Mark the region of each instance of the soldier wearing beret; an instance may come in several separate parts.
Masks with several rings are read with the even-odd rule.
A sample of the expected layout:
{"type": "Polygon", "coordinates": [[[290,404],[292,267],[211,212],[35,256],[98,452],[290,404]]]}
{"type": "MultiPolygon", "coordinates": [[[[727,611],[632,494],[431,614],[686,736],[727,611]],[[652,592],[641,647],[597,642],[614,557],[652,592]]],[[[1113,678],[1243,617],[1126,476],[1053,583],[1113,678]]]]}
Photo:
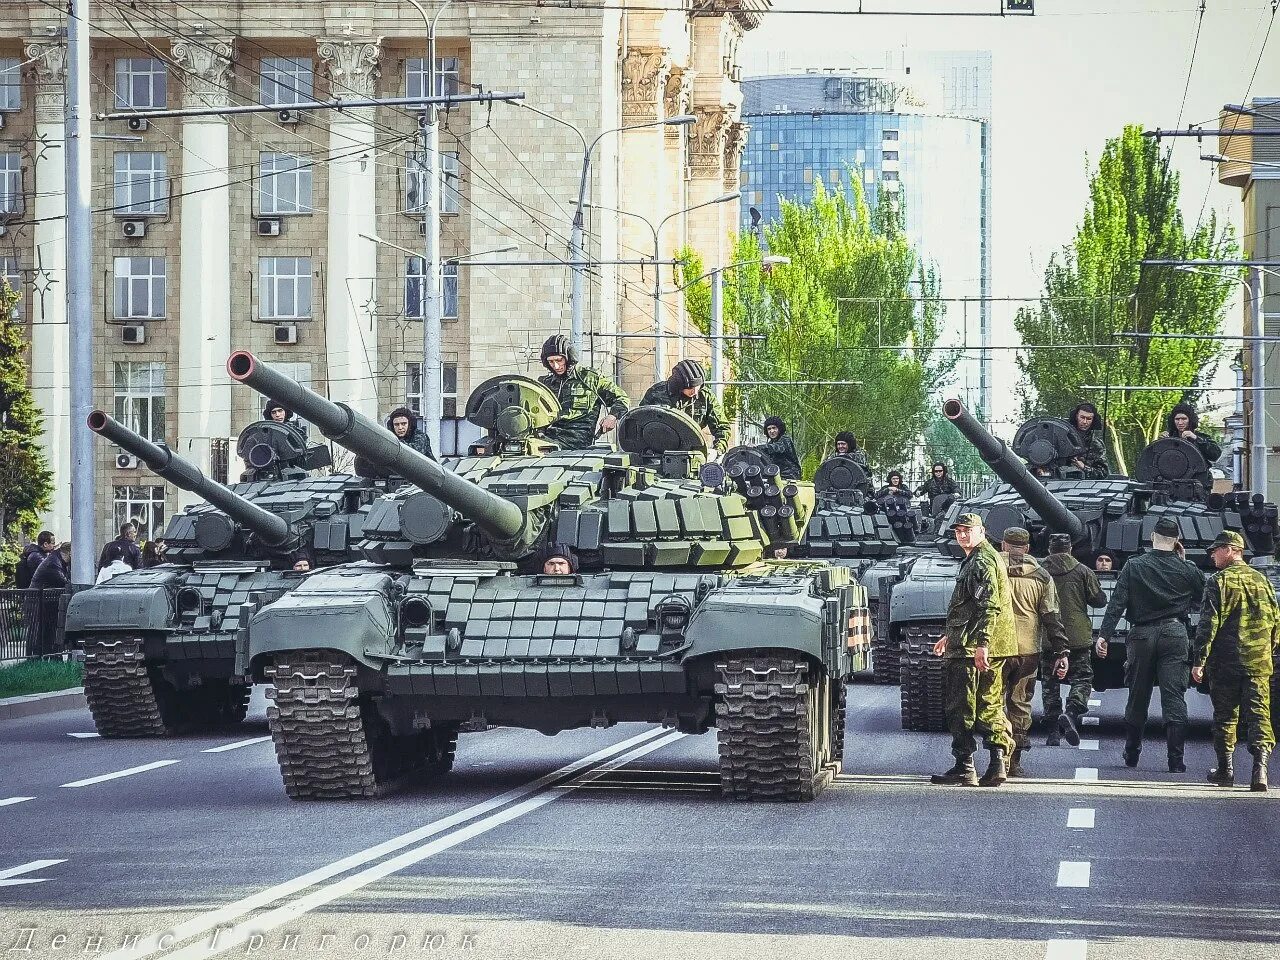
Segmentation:
{"type": "Polygon", "coordinates": [[[1189,683],[1190,643],[1187,624],[1190,611],[1202,601],[1205,578],[1195,566],[1177,555],[1179,528],[1176,520],[1164,516],[1156,522],[1152,535],[1152,551],[1129,559],[1122,568],[1102,622],[1096,652],[1105,660],[1111,636],[1122,614],[1129,620],[1125,672],[1128,694],[1125,716],[1126,742],[1123,755],[1126,766],[1137,767],[1154,684],[1159,683],[1166,735],[1169,772],[1185,773],[1184,752],[1187,717],[1185,693],[1189,683]]]}
{"type": "Polygon", "coordinates": [[[1048,730],[1047,745],[1056,746],[1064,736],[1070,745],[1078,747],[1080,740],[1080,720],[1087,711],[1093,680],[1091,653],[1092,641],[1092,626],[1087,607],[1106,607],[1107,600],[1095,573],[1071,555],[1072,539],[1068,534],[1053,534],[1049,539],[1049,555],[1043,562],[1044,569],[1053,579],[1067,637],[1068,665],[1065,677],[1056,676],[1057,661],[1044,658],[1041,664],[1042,697],[1048,730]],[[1064,713],[1060,686],[1064,681],[1070,688],[1064,713]]]}
{"type": "Polygon", "coordinates": [[[1017,654],[1008,576],[998,553],[987,540],[982,520],[977,514],[964,513],[953,524],[957,542],[966,555],[959,568],[947,615],[945,633],[934,646],[933,653],[945,658],[944,700],[955,765],[944,773],[930,778],[934,784],[1000,786],[1007,776],[1007,762],[1014,746],[1003,711],[1001,659],[1017,654]],[[979,781],[972,756],[977,748],[975,733],[982,733],[990,754],[990,764],[979,781]]]}
{"type": "Polygon", "coordinates": [[[1270,714],[1270,687],[1274,658],[1280,648],[1280,614],[1274,589],[1264,575],[1243,561],[1244,541],[1238,532],[1222,531],[1210,547],[1210,555],[1218,572],[1209,579],[1204,595],[1196,638],[1192,677],[1199,682],[1207,677],[1213,708],[1213,739],[1219,765],[1207,774],[1210,782],[1229,787],[1234,784],[1233,754],[1239,717],[1242,706],[1249,733],[1249,748],[1254,758],[1250,789],[1257,791],[1268,790],[1267,763],[1275,743],[1270,714]]]}

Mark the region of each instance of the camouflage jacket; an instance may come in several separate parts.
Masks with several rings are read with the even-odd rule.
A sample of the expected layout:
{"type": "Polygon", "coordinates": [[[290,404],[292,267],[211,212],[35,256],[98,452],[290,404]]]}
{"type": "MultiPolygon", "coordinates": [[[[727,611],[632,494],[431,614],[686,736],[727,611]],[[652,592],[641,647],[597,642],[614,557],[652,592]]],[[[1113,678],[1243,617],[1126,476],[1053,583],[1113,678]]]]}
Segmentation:
{"type": "Polygon", "coordinates": [[[1103,479],[1109,475],[1110,469],[1107,461],[1102,438],[1099,430],[1090,430],[1082,435],[1083,445],[1078,458],[1085,464],[1084,476],[1089,479],[1103,479]]]}
{"type": "Polygon", "coordinates": [[[673,394],[666,380],[655,384],[647,390],[640,405],[662,406],[676,409],[689,416],[697,423],[711,433],[716,451],[723,454],[729,447],[729,425],[720,403],[712,392],[704,388],[694,397],[687,397],[680,393],[673,394]]]}
{"type": "Polygon", "coordinates": [[[1050,554],[1041,564],[1053,579],[1067,636],[1068,647],[1073,650],[1086,649],[1093,643],[1092,623],[1086,607],[1106,607],[1107,600],[1096,575],[1093,571],[1070,554],[1050,554]]]}
{"type": "Polygon", "coordinates": [[[1211,576],[1206,588],[1195,643],[1195,663],[1202,666],[1208,661],[1213,665],[1242,667],[1249,672],[1269,671],[1280,644],[1280,614],[1274,589],[1264,574],[1240,560],[1211,576]]]}
{"type": "Polygon", "coordinates": [[[538,380],[550,389],[560,402],[560,414],[556,421],[544,431],[544,436],[567,450],[585,449],[593,445],[600,406],[605,405],[613,416],[620,417],[629,407],[629,398],[617,385],[590,367],[575,363],[563,376],[548,373],[538,380]]]}
{"type": "Polygon", "coordinates": [[[984,541],[968,555],[960,565],[946,618],[946,633],[948,640],[945,654],[946,658],[972,658],[978,645],[986,647],[990,657],[1014,656],[1018,652],[1008,575],[1001,557],[989,542],[984,541]]]}
{"type": "Polygon", "coordinates": [[[959,493],[959,489],[955,481],[948,475],[940,479],[932,477],[928,479],[913,492],[917,496],[924,496],[930,499],[940,496],[955,495],[959,493]]]}
{"type": "Polygon", "coordinates": [[[796,448],[791,438],[784,434],[776,439],[767,441],[754,448],[780,469],[780,477],[784,479],[801,479],[801,469],[796,448]]]}
{"type": "Polygon", "coordinates": [[[1068,649],[1067,637],[1063,623],[1054,581],[1048,573],[1034,558],[1028,556],[1017,562],[1007,562],[1018,655],[1045,653],[1057,657],[1065,654],[1068,649]]]}

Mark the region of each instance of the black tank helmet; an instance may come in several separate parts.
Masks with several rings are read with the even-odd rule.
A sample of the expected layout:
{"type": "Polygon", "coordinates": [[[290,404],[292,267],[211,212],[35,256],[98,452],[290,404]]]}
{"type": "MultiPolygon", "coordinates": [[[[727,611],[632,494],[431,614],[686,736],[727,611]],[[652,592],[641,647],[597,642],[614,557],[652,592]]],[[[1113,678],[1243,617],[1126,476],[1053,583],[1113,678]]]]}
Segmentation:
{"type": "Polygon", "coordinates": [[[705,381],[703,369],[697,361],[685,359],[677,363],[673,369],[668,382],[673,392],[678,392],[683,390],[702,386],[705,381]]]}
{"type": "Polygon", "coordinates": [[[566,357],[566,369],[578,363],[578,354],[568,337],[560,334],[549,337],[544,343],[541,350],[541,363],[549,369],[548,357],[560,355],[566,357]]]}
{"type": "Polygon", "coordinates": [[[775,415],[771,415],[765,419],[763,426],[766,430],[770,426],[776,426],[779,430],[779,436],[786,434],[786,426],[783,420],[779,417],[775,415]]]}
{"type": "Polygon", "coordinates": [[[1188,430],[1197,431],[1199,424],[1199,417],[1194,407],[1186,403],[1179,403],[1171,410],[1166,419],[1167,436],[1180,438],[1181,434],[1174,425],[1174,419],[1179,413],[1188,416],[1188,430]]]}
{"type": "Polygon", "coordinates": [[[262,415],[262,420],[270,420],[274,410],[283,410],[285,414],[285,421],[287,422],[293,419],[294,413],[282,404],[275,401],[268,401],[263,408],[262,415]]]}
{"type": "Polygon", "coordinates": [[[858,450],[858,443],[854,434],[850,431],[841,431],[836,434],[835,438],[835,442],[844,441],[848,446],[850,451],[858,450]]]}

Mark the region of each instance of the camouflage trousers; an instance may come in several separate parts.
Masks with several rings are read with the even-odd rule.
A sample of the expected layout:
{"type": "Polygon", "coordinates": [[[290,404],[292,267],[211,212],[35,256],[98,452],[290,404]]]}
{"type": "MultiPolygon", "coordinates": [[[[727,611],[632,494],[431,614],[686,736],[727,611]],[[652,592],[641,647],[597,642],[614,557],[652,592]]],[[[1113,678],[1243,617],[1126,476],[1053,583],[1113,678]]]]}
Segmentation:
{"type": "Polygon", "coordinates": [[[945,659],[944,692],[944,706],[948,729],[952,737],[952,754],[958,758],[971,757],[977,750],[976,735],[981,735],[988,748],[999,747],[1011,753],[1014,746],[1008,730],[1003,707],[1002,658],[993,660],[990,671],[979,672],[972,659],[954,657],[945,659]]]}
{"type": "Polygon", "coordinates": [[[1249,671],[1237,665],[1220,665],[1211,663],[1207,666],[1206,674],[1213,711],[1213,732],[1215,743],[1224,746],[1229,753],[1237,745],[1237,727],[1242,711],[1248,732],[1249,748],[1255,750],[1260,747],[1274,748],[1275,742],[1271,719],[1271,669],[1264,674],[1257,671],[1249,671]]]}
{"type": "Polygon", "coordinates": [[[1087,711],[1093,683],[1092,652],[1089,647],[1069,651],[1068,669],[1065,678],[1059,679],[1054,674],[1055,659],[1047,655],[1041,657],[1042,699],[1046,721],[1052,726],[1063,711],[1063,704],[1060,687],[1064,683],[1070,687],[1065,711],[1075,717],[1083,716],[1087,711]]]}
{"type": "Polygon", "coordinates": [[[1007,723],[1007,729],[1016,748],[1025,750],[1030,749],[1029,733],[1032,725],[1032,701],[1039,672],[1039,654],[1027,654],[1003,658],[998,661],[1002,679],[1004,710],[1007,723]]]}

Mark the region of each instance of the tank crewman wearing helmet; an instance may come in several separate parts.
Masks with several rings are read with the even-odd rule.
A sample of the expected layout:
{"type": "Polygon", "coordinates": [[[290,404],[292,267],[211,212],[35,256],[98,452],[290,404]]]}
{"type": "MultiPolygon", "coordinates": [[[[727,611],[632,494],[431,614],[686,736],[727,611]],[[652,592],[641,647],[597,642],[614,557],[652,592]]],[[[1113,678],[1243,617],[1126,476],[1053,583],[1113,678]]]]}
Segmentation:
{"type": "Polygon", "coordinates": [[[1266,576],[1243,560],[1244,540],[1238,532],[1222,531],[1210,546],[1210,555],[1218,572],[1210,578],[1205,590],[1192,661],[1192,677],[1199,682],[1207,677],[1213,708],[1213,735],[1218,766],[1207,774],[1210,782],[1229,787],[1234,784],[1233,754],[1240,712],[1243,707],[1249,733],[1249,748],[1254,757],[1250,789],[1261,792],[1268,789],[1267,764],[1275,743],[1271,722],[1270,688],[1274,658],[1280,650],[1280,615],[1275,592],[1266,576]]]}
{"type": "Polygon", "coordinates": [[[947,466],[939,461],[932,464],[930,477],[914,491],[914,496],[924,496],[931,501],[938,496],[958,495],[959,489],[955,481],[949,474],[947,466]]]}
{"type": "Polygon", "coordinates": [[[1068,418],[1069,422],[1081,439],[1082,447],[1079,455],[1075,458],[1074,462],[1087,479],[1101,479],[1109,476],[1110,470],[1106,457],[1103,439],[1104,433],[1104,425],[1102,417],[1092,403],[1084,402],[1074,408],[1068,418]]]}
{"type": "Polygon", "coordinates": [[[386,426],[401,442],[430,459],[436,460],[429,437],[422,428],[419,417],[406,407],[401,406],[392,411],[386,421],[386,426]]]}
{"type": "Polygon", "coordinates": [[[965,557],[960,566],[948,609],[944,634],[934,646],[933,654],[945,658],[944,706],[956,764],[946,772],[931,778],[934,784],[999,786],[1004,781],[1013,744],[1004,716],[1001,660],[1017,653],[1010,585],[1003,560],[986,538],[983,522],[977,514],[963,513],[952,526],[965,557]],[[975,733],[983,734],[992,761],[980,781],[977,776],[973,759],[976,747],[975,733]]]}
{"type": "Polygon", "coordinates": [[[556,395],[560,405],[560,415],[543,433],[545,438],[558,444],[563,450],[579,450],[591,447],[595,440],[600,406],[607,407],[607,414],[599,424],[601,433],[615,428],[618,419],[629,407],[629,397],[617,385],[594,369],[580,364],[576,349],[565,335],[556,335],[547,339],[541,348],[541,361],[550,373],[538,379],[556,395]]]}
{"type": "Polygon", "coordinates": [[[304,439],[306,434],[305,428],[295,420],[294,413],[283,405],[273,400],[266,403],[262,412],[262,419],[286,425],[304,439]]]}
{"type": "Polygon", "coordinates": [[[1071,746],[1078,746],[1080,739],[1080,719],[1087,713],[1093,680],[1092,657],[1092,626],[1087,607],[1105,608],[1107,600],[1095,573],[1071,555],[1072,541],[1070,535],[1058,533],[1049,537],[1049,555],[1041,564],[1053,579],[1067,637],[1068,665],[1065,677],[1056,676],[1056,659],[1042,657],[1040,675],[1046,725],[1048,729],[1046,745],[1057,746],[1063,736],[1071,746]],[[1064,713],[1060,685],[1065,682],[1070,688],[1064,713]]]}
{"type": "Polygon", "coordinates": [[[562,544],[550,544],[540,552],[538,558],[541,563],[541,573],[549,575],[566,575],[576,574],[579,570],[579,560],[571,548],[562,544]]]}
{"type": "Polygon", "coordinates": [[[713,393],[703,389],[705,379],[701,365],[697,361],[685,359],[674,366],[668,380],[660,381],[649,388],[641,401],[642,405],[650,405],[674,408],[689,416],[698,424],[711,433],[717,453],[722,454],[728,449],[730,428],[720,403],[713,393]]]}
{"type": "Polygon", "coordinates": [[[786,425],[780,417],[770,416],[764,420],[764,427],[768,440],[754,448],[780,469],[780,476],[784,479],[800,479],[802,473],[796,449],[793,441],[786,433],[786,425]]]}
{"type": "Polygon", "coordinates": [[[875,492],[871,479],[871,473],[865,451],[860,449],[858,441],[854,433],[850,431],[842,431],[836,434],[833,452],[830,456],[845,456],[850,458],[861,467],[868,478],[862,489],[866,496],[873,497],[875,492]]]}
{"type": "Polygon", "coordinates": [[[1184,439],[1194,444],[1208,465],[1212,466],[1222,455],[1221,447],[1207,436],[1198,432],[1199,418],[1195,410],[1190,404],[1180,403],[1173,408],[1167,420],[1167,436],[1184,439]]]}
{"type": "Polygon", "coordinates": [[[910,497],[910,491],[905,485],[905,480],[901,471],[893,470],[886,476],[886,483],[876,494],[878,500],[889,497],[910,497]]]}

